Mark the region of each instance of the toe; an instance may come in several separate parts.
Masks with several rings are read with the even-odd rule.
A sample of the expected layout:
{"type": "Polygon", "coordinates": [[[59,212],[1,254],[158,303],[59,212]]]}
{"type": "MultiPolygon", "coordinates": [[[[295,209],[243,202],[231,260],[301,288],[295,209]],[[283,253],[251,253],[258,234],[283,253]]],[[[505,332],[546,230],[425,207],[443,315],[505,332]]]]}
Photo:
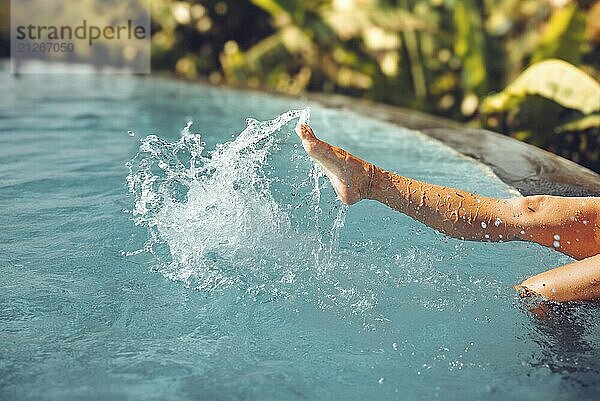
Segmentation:
{"type": "Polygon", "coordinates": [[[316,137],[312,129],[308,125],[304,124],[300,124],[298,128],[297,127],[297,132],[301,139],[304,140],[316,140],[316,137]]]}

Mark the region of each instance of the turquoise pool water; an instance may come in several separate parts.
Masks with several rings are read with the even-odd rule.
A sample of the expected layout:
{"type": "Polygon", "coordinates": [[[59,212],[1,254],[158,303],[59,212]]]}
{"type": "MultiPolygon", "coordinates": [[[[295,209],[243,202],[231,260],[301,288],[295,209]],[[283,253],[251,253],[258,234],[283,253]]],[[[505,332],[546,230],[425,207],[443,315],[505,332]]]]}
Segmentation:
{"type": "MultiPolygon", "coordinates": [[[[300,110],[311,103],[177,82],[114,76],[26,76],[19,79],[1,74],[3,93],[0,105],[0,399],[5,400],[392,400],[507,400],[597,399],[600,369],[600,313],[597,307],[573,305],[551,310],[546,318],[532,315],[509,287],[526,277],[569,260],[553,251],[525,243],[483,244],[449,239],[375,202],[363,202],[345,210],[306,157],[292,131],[300,112],[281,116],[276,123],[262,124],[292,110],[300,110]],[[180,132],[192,120],[188,135],[180,132]]],[[[310,120],[320,136],[388,169],[416,178],[495,196],[514,196],[510,189],[489,174],[488,170],[420,134],[345,112],[311,105],[310,120]]]]}

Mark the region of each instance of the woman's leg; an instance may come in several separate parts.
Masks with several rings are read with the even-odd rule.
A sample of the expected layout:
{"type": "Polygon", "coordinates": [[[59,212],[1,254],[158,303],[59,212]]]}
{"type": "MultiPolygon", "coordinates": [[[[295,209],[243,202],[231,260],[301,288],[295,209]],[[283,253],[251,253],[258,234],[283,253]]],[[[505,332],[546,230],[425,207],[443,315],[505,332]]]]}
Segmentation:
{"type": "Polygon", "coordinates": [[[350,205],[364,199],[376,200],[448,235],[458,238],[483,241],[506,241],[520,238],[520,227],[515,223],[516,205],[512,200],[491,198],[452,188],[421,182],[386,171],[354,156],[344,150],[317,139],[311,128],[306,125],[300,125],[298,133],[308,154],[320,164],[342,202],[350,205]]]}
{"type": "Polygon", "coordinates": [[[523,296],[527,296],[532,294],[539,295],[549,300],[558,301],[595,301],[600,300],[600,254],[547,271],[532,277],[526,280],[515,288],[523,296]]]}
{"type": "Polygon", "coordinates": [[[583,259],[600,253],[600,231],[596,225],[600,210],[600,198],[567,198],[548,196],[535,196],[523,198],[499,199],[482,196],[452,188],[421,182],[386,171],[356,157],[340,148],[331,145],[318,139],[308,125],[300,125],[296,130],[308,154],[321,165],[340,199],[347,204],[352,204],[364,199],[376,200],[452,237],[480,241],[500,241],[521,240],[535,242],[555,249],[577,259],[583,259]]]}

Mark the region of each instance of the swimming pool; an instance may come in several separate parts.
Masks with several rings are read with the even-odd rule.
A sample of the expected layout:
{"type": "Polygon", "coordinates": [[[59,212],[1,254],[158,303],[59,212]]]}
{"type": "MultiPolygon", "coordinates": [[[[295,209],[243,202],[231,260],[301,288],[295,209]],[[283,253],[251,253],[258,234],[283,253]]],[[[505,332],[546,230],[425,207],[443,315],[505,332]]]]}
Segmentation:
{"type": "Polygon", "coordinates": [[[412,177],[494,196],[516,196],[484,167],[417,133],[343,111],[257,93],[241,92],[165,80],[110,76],[25,76],[18,79],[2,73],[0,157],[0,399],[268,400],[507,399],[537,400],[596,399],[600,368],[600,313],[596,307],[567,306],[543,318],[531,314],[509,287],[528,276],[569,261],[564,255],[526,243],[482,244],[449,239],[375,202],[363,202],[345,210],[303,152],[292,130],[297,120],[286,114],[273,124],[259,123],[311,105],[310,122],[321,137],[381,166],[412,177]],[[190,132],[202,137],[180,134],[190,120],[190,132]]]}

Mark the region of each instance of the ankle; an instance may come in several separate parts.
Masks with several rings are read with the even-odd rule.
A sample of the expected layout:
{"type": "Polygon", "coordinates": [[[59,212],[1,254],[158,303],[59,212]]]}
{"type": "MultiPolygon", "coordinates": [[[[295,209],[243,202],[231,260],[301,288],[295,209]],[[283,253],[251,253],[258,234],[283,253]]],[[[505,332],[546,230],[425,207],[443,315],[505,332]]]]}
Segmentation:
{"type": "Polygon", "coordinates": [[[379,200],[381,195],[380,190],[382,183],[385,179],[385,171],[378,167],[372,164],[370,164],[367,170],[368,180],[364,199],[375,200],[379,200]]]}
{"type": "Polygon", "coordinates": [[[367,187],[365,193],[365,195],[361,198],[366,199],[372,199],[371,195],[373,190],[373,183],[375,174],[376,166],[370,163],[368,165],[368,178],[367,187]]]}

